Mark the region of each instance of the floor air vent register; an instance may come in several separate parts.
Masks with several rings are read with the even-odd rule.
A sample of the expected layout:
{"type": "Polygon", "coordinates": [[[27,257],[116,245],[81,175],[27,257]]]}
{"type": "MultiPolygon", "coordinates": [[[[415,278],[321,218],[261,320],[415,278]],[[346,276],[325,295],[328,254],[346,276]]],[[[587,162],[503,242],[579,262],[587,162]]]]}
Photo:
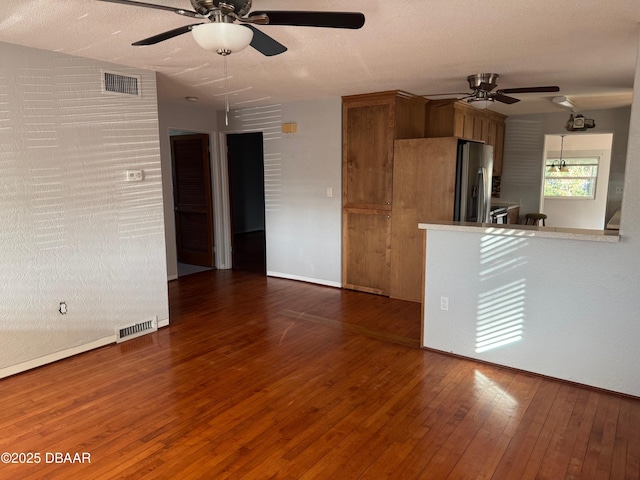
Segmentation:
{"type": "Polygon", "coordinates": [[[157,331],[157,316],[154,319],[138,323],[133,324],[128,326],[124,326],[116,329],[117,339],[117,343],[129,340],[152,332],[157,331]]]}

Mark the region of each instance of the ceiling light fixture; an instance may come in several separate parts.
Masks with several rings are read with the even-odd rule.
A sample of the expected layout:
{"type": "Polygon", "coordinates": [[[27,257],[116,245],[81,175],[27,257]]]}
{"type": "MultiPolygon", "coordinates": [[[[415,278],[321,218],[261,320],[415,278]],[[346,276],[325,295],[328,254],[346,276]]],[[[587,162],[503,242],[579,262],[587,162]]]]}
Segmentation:
{"type": "Polygon", "coordinates": [[[557,96],[552,98],[552,102],[558,105],[566,108],[569,109],[574,112],[578,111],[578,107],[571,101],[565,96],[557,96]]]}
{"type": "MultiPolygon", "coordinates": [[[[479,109],[486,109],[493,104],[494,98],[490,96],[489,91],[482,90],[479,88],[475,87],[475,91],[471,97],[467,99],[467,103],[474,108],[479,109]]],[[[471,85],[471,75],[468,79],[471,85]]],[[[497,78],[497,75],[494,76],[497,78]]]]}
{"type": "Polygon", "coordinates": [[[199,46],[208,51],[216,53],[224,57],[224,77],[225,99],[225,125],[229,124],[228,116],[230,109],[228,94],[227,56],[233,53],[241,51],[250,45],[253,39],[253,31],[245,26],[232,23],[222,20],[210,23],[194,26],[191,31],[194,39],[199,46]]]}
{"type": "Polygon", "coordinates": [[[468,104],[474,108],[479,109],[486,109],[493,104],[494,100],[493,98],[471,98],[467,100],[468,104]]]}
{"type": "Polygon", "coordinates": [[[563,147],[564,139],[565,135],[561,135],[561,140],[560,157],[558,161],[554,160],[548,170],[550,172],[558,172],[565,173],[570,172],[566,164],[565,160],[563,160],[563,147]]]}
{"type": "Polygon", "coordinates": [[[192,34],[196,42],[205,50],[218,53],[219,55],[226,56],[232,53],[238,52],[249,46],[253,38],[253,31],[246,27],[238,24],[222,22],[211,23],[194,26],[192,30],[192,34]]]}

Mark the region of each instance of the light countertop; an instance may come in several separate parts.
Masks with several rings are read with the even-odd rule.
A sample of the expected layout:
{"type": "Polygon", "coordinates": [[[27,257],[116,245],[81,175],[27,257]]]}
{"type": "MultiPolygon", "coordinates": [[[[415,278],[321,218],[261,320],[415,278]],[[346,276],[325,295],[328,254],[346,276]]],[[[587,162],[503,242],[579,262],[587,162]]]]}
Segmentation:
{"type": "Polygon", "coordinates": [[[500,199],[501,198],[492,198],[491,200],[491,204],[492,206],[503,207],[518,207],[520,206],[519,202],[512,201],[500,199]]]}
{"type": "Polygon", "coordinates": [[[548,227],[514,224],[483,224],[463,222],[443,222],[434,223],[419,223],[418,228],[426,230],[439,230],[475,233],[481,233],[502,236],[517,236],[546,238],[565,239],[583,241],[590,241],[615,243],[620,241],[620,237],[618,231],[577,229],[556,227],[548,227]]]}

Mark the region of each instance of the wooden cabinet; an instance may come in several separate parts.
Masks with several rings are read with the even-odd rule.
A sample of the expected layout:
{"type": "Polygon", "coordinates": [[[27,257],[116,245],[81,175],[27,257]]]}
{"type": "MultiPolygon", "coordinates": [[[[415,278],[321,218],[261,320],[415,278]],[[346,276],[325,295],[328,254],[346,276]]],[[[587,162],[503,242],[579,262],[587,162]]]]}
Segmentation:
{"type": "Polygon", "coordinates": [[[344,216],[345,229],[343,242],[344,246],[344,262],[345,266],[343,282],[345,287],[371,293],[388,294],[389,290],[390,262],[391,215],[388,211],[345,209],[344,216]]]}
{"type": "Polygon", "coordinates": [[[388,103],[381,104],[345,106],[344,115],[344,129],[343,138],[348,139],[344,145],[343,157],[346,161],[344,167],[344,205],[353,208],[373,208],[391,205],[392,179],[393,145],[394,136],[388,125],[392,115],[393,104],[388,103]]]}
{"type": "Polygon", "coordinates": [[[426,137],[448,137],[455,136],[471,140],[481,141],[494,147],[494,162],[493,175],[499,177],[502,173],[502,168],[504,148],[504,127],[505,116],[489,110],[479,110],[472,107],[463,102],[453,99],[430,101],[426,108],[426,137]]]}
{"type": "Polygon", "coordinates": [[[424,259],[423,255],[424,241],[424,231],[417,228],[418,223],[424,222],[453,220],[456,176],[456,160],[458,148],[458,138],[428,138],[396,140],[394,152],[393,201],[394,207],[391,226],[391,269],[390,296],[411,301],[422,301],[424,259]]]}
{"type": "Polygon", "coordinates": [[[519,224],[519,207],[515,206],[517,207],[511,207],[508,209],[507,216],[507,224],[519,224]]]}
{"type": "Polygon", "coordinates": [[[395,213],[393,207],[394,139],[425,137],[425,110],[426,100],[400,91],[378,93],[343,97],[343,287],[379,294],[389,295],[390,288],[392,219],[395,213]]]}

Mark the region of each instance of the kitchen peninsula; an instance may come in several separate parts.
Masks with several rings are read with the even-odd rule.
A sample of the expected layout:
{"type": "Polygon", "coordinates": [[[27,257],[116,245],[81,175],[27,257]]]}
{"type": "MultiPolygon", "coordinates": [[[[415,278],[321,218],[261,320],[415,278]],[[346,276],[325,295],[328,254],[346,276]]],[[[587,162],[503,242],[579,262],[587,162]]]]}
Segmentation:
{"type": "MultiPolygon", "coordinates": [[[[602,370],[598,358],[606,347],[600,339],[607,328],[607,319],[625,293],[612,290],[610,276],[602,269],[606,258],[622,247],[617,231],[586,230],[518,225],[472,224],[453,222],[419,223],[425,235],[422,347],[575,382],[594,385],[595,372],[602,370]],[[591,299],[609,297],[609,302],[595,302],[591,299]],[[557,268],[561,261],[572,268],[557,268]]],[[[609,370],[595,385],[611,387],[617,384],[609,370]]]]}

